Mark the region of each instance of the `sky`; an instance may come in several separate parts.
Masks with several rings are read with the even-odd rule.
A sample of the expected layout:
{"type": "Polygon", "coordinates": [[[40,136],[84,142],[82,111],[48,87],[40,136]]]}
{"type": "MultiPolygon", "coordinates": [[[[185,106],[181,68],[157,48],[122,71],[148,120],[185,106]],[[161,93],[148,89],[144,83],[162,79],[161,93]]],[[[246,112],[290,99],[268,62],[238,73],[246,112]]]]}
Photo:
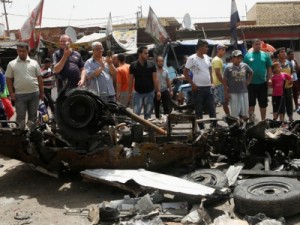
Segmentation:
{"type": "MultiPolygon", "coordinates": [[[[44,7],[43,12],[42,27],[70,26],[77,27],[83,27],[96,26],[105,27],[107,23],[109,13],[111,12],[113,25],[123,23],[132,22],[136,21],[137,12],[141,11],[143,17],[147,17],[150,5],[158,17],[175,17],[182,24],[183,17],[186,13],[190,14],[192,24],[197,22],[230,21],[231,0],[142,0],[108,0],[103,1],[99,0],[44,0],[44,7]]],[[[8,0],[12,3],[5,3],[8,16],[9,30],[20,29],[23,24],[32,10],[36,7],[40,0],[8,0]]],[[[275,0],[235,0],[241,20],[246,20],[246,11],[251,9],[256,2],[260,2],[277,1],[275,0]]],[[[6,24],[3,3],[0,3],[0,14],[1,16],[0,23],[3,23],[6,29],[6,24]]],[[[287,0],[277,0],[282,2],[287,0]]]]}

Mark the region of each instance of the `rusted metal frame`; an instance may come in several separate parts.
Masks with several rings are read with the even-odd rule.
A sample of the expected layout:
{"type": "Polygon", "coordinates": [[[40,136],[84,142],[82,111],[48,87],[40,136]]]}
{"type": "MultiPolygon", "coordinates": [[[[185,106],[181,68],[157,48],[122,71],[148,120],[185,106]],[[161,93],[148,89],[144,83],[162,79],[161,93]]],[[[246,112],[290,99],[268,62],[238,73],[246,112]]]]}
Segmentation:
{"type": "Polygon", "coordinates": [[[241,170],[240,175],[255,176],[275,176],[292,177],[299,178],[300,176],[300,171],[280,171],[262,170],[241,170]]]}

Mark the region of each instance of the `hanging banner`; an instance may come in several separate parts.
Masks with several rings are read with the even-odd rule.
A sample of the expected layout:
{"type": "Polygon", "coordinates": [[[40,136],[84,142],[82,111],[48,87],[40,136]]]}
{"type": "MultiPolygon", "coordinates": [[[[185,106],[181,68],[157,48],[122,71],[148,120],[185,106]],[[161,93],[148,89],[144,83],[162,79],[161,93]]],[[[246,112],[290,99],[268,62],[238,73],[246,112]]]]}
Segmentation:
{"type": "Polygon", "coordinates": [[[149,7],[149,10],[147,22],[145,30],[146,33],[150,34],[155,41],[160,44],[164,44],[167,43],[170,39],[170,38],[164,27],[161,24],[158,18],[155,14],[151,7],[149,7]]]}

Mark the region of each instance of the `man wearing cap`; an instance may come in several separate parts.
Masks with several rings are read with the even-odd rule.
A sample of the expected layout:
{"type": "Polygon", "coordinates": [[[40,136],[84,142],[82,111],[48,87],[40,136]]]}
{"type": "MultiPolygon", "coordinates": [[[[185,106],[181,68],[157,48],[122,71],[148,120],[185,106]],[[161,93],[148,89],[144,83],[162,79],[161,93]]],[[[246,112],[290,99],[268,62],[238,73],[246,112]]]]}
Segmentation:
{"type": "Polygon", "coordinates": [[[218,44],[217,47],[217,55],[213,58],[212,63],[212,73],[213,79],[214,91],[219,100],[219,102],[223,105],[223,109],[226,115],[228,115],[230,114],[228,104],[229,103],[225,101],[224,94],[224,90],[223,71],[223,62],[222,58],[224,55],[226,51],[226,46],[222,44],[218,44]]]}
{"type": "Polygon", "coordinates": [[[266,111],[268,103],[268,81],[271,85],[272,70],[271,72],[272,61],[269,55],[261,50],[261,42],[259,39],[255,39],[252,43],[253,51],[246,54],[244,58],[244,62],[249,65],[253,72],[253,79],[248,87],[249,101],[249,110],[250,118],[254,117],[254,111],[256,103],[257,98],[260,109],[261,120],[266,120],[266,111]]]}
{"type": "Polygon", "coordinates": [[[248,119],[249,115],[249,109],[248,92],[247,87],[251,81],[253,74],[252,69],[246,64],[242,62],[243,58],[243,53],[239,50],[234,50],[232,53],[232,63],[228,64],[224,71],[224,93],[226,101],[229,101],[231,116],[238,118],[240,117],[244,119],[248,119]]]}
{"type": "MultiPolygon", "coordinates": [[[[215,104],[214,97],[212,89],[212,85],[213,79],[211,73],[211,58],[207,55],[208,49],[208,42],[204,40],[199,39],[196,46],[196,53],[188,57],[186,64],[185,63],[184,75],[186,79],[192,86],[192,93],[195,107],[196,117],[202,120],[203,116],[203,112],[204,106],[208,111],[210,118],[215,118],[216,116],[215,104]],[[190,70],[194,74],[192,79],[189,75],[190,70]]],[[[199,128],[204,130],[204,124],[199,123],[199,128]]]]}
{"type": "Polygon", "coordinates": [[[17,44],[17,51],[18,57],[14,60],[10,62],[7,67],[6,74],[6,78],[8,90],[12,101],[15,101],[16,115],[17,113],[16,120],[20,125],[21,121],[25,122],[26,112],[28,113],[28,121],[32,121],[34,124],[37,120],[37,112],[39,103],[39,99],[43,99],[44,97],[43,81],[41,75],[41,70],[38,62],[28,57],[29,48],[27,43],[21,42],[17,44]]]}

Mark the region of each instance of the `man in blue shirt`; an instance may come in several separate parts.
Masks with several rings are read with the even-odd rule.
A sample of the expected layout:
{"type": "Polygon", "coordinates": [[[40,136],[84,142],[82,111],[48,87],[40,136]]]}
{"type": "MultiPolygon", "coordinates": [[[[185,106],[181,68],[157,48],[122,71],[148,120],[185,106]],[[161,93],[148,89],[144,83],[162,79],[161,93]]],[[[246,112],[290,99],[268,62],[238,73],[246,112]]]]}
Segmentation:
{"type": "Polygon", "coordinates": [[[115,91],[114,87],[113,82],[116,78],[116,69],[113,64],[111,56],[103,57],[103,52],[104,50],[101,42],[92,42],[92,48],[93,54],[91,58],[87,60],[84,66],[87,75],[87,79],[86,86],[90,89],[97,93],[104,102],[115,101],[115,91]]]}

